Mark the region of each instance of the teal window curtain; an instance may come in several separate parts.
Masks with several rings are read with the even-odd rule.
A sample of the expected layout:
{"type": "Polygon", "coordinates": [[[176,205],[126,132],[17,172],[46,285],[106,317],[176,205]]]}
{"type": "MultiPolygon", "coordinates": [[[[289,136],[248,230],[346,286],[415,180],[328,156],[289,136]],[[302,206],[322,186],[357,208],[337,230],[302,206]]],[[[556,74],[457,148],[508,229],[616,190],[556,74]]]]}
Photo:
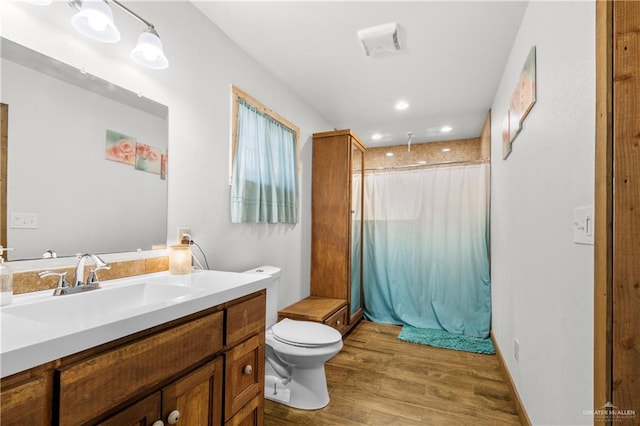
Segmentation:
{"type": "Polygon", "coordinates": [[[298,164],[296,133],[276,120],[265,114],[241,98],[238,98],[237,143],[232,169],[231,204],[231,215],[232,223],[297,223],[299,199],[298,164]]]}

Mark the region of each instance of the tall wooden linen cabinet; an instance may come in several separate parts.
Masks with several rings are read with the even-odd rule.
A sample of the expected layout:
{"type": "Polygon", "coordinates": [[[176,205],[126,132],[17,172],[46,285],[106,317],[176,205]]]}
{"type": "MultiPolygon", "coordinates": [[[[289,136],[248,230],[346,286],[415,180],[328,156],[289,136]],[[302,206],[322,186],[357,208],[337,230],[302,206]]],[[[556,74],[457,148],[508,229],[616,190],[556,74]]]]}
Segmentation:
{"type": "Polygon", "coordinates": [[[362,273],[363,251],[363,213],[364,157],[365,147],[355,134],[348,129],[313,134],[312,204],[311,279],[311,296],[279,311],[279,320],[285,318],[321,322],[337,329],[344,335],[363,317],[363,277],[362,273]]]}
{"type": "Polygon", "coordinates": [[[344,299],[347,303],[347,330],[352,327],[363,317],[363,278],[362,274],[363,248],[363,225],[364,145],[350,129],[313,134],[312,206],[311,291],[311,296],[344,299]]]}

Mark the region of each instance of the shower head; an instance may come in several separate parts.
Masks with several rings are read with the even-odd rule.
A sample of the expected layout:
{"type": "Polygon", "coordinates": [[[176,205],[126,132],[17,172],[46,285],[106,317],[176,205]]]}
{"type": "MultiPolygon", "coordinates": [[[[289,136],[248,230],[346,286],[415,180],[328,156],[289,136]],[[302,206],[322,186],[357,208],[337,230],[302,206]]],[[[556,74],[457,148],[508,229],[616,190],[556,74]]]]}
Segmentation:
{"type": "Polygon", "coordinates": [[[412,151],[411,150],[411,146],[413,133],[411,132],[407,132],[408,141],[407,142],[408,148],[408,152],[412,151]]]}

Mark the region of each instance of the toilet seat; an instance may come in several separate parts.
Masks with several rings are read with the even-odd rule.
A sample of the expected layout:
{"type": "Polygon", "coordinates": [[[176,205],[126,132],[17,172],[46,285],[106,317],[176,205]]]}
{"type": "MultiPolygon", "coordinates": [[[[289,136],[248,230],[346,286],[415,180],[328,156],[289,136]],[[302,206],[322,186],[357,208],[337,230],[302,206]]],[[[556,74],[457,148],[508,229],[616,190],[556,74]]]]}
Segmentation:
{"type": "Polygon", "coordinates": [[[332,345],[342,340],[342,336],[340,332],[329,326],[319,323],[308,321],[299,321],[286,318],[272,326],[272,330],[274,339],[282,343],[296,346],[312,348],[332,345]]]}

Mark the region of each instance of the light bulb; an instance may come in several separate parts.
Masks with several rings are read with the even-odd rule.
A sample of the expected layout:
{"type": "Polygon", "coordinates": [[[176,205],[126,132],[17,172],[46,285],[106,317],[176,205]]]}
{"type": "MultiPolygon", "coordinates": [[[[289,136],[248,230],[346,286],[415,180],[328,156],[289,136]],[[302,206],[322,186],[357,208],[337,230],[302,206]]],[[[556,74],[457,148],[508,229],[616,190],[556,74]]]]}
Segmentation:
{"type": "Polygon", "coordinates": [[[157,50],[153,48],[148,47],[143,49],[142,48],[142,53],[145,59],[149,61],[153,61],[157,59],[159,56],[157,50]]]}
{"type": "Polygon", "coordinates": [[[88,16],[87,21],[88,24],[93,30],[101,32],[105,30],[107,27],[108,23],[106,19],[102,16],[95,14],[91,14],[93,15],[88,16]]]}

